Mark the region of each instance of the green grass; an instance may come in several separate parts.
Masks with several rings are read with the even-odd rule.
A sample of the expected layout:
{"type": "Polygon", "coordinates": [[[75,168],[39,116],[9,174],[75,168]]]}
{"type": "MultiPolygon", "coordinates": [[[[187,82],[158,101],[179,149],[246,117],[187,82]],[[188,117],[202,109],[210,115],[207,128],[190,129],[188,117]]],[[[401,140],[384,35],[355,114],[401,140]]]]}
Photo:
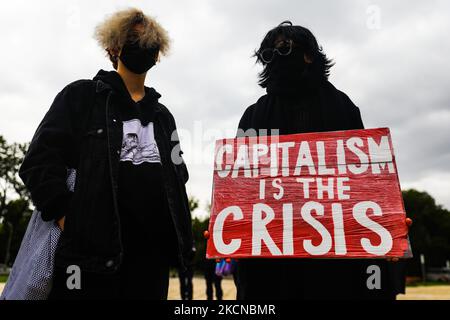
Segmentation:
{"type": "Polygon", "coordinates": [[[419,281],[411,284],[408,284],[407,287],[417,287],[426,286],[424,287],[431,286],[449,286],[450,284],[450,283],[446,282],[431,281],[423,282],[419,281]]]}
{"type": "Polygon", "coordinates": [[[6,275],[0,275],[0,283],[5,283],[7,280],[8,276],[6,275]]]}

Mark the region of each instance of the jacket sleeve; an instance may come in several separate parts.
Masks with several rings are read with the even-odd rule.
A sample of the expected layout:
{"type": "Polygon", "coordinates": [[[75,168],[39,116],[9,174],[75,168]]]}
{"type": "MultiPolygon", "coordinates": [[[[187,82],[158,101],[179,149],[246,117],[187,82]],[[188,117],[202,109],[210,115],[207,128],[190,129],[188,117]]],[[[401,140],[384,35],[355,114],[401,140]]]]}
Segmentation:
{"type": "Polygon", "coordinates": [[[176,168],[184,183],[186,184],[189,179],[189,175],[187,167],[184,160],[182,156],[183,152],[181,148],[181,145],[178,134],[175,120],[172,114],[164,107],[167,111],[169,119],[170,136],[171,154],[171,158],[176,168]]]}
{"type": "Polygon", "coordinates": [[[252,121],[251,121],[253,113],[254,105],[251,105],[246,109],[239,122],[236,137],[242,137],[246,135],[246,131],[252,126],[252,121]]]}
{"type": "Polygon", "coordinates": [[[343,101],[343,105],[347,107],[348,113],[348,120],[347,124],[348,130],[359,129],[364,129],[364,125],[361,116],[360,110],[351,100],[345,93],[341,92],[341,97],[343,101]]]}
{"type": "Polygon", "coordinates": [[[354,106],[350,118],[350,123],[353,128],[354,126],[354,129],[364,129],[364,125],[361,116],[360,109],[356,106],[354,106]]]}
{"type": "Polygon", "coordinates": [[[57,220],[66,215],[70,199],[72,194],[68,189],[66,184],[67,170],[74,157],[76,143],[74,135],[74,122],[73,101],[71,90],[69,85],[58,94],[36,130],[26,154],[19,170],[19,175],[30,193],[33,202],[35,206],[40,212],[44,221],[57,220]]]}

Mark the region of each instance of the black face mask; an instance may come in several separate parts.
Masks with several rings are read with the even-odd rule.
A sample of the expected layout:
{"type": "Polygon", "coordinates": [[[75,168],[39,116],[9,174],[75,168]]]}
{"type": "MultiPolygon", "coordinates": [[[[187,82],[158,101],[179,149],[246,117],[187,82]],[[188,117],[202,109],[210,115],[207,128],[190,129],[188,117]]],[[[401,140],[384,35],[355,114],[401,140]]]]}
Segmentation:
{"type": "Polygon", "coordinates": [[[306,65],[304,61],[304,54],[302,50],[294,49],[289,55],[285,56],[276,55],[270,66],[270,71],[269,75],[271,82],[281,85],[298,85],[304,81],[306,65]]]}
{"type": "Polygon", "coordinates": [[[156,64],[156,58],[158,50],[157,48],[141,48],[137,42],[130,44],[125,44],[120,55],[120,59],[127,69],[134,73],[139,74],[145,73],[152,67],[156,64]]]}
{"type": "Polygon", "coordinates": [[[286,56],[276,56],[274,60],[270,64],[269,74],[267,88],[267,92],[280,93],[287,93],[302,94],[302,92],[310,92],[310,89],[315,88],[318,84],[320,79],[314,75],[317,73],[313,66],[304,61],[304,52],[298,49],[297,50],[293,50],[291,54],[286,56]]]}

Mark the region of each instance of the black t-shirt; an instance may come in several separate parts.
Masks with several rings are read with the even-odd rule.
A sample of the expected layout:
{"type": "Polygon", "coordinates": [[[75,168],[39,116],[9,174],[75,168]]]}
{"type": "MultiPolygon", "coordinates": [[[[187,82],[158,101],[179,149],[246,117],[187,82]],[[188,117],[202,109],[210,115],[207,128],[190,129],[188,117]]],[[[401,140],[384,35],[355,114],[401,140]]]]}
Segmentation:
{"type": "Polygon", "coordinates": [[[166,194],[163,180],[161,159],[158,147],[154,137],[154,110],[157,102],[146,87],[146,95],[142,100],[136,103],[130,99],[123,99],[119,106],[120,117],[123,124],[123,136],[119,170],[118,197],[121,226],[122,239],[125,257],[134,257],[173,256],[176,239],[171,218],[169,213],[166,194]]]}

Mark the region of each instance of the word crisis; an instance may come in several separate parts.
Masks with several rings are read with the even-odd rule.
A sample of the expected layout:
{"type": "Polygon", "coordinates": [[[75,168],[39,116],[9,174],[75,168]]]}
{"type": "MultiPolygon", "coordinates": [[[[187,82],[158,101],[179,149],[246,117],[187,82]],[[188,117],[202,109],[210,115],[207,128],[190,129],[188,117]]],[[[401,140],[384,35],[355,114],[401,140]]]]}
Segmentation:
{"type": "Polygon", "coordinates": [[[226,244],[222,235],[226,229],[225,222],[228,217],[235,222],[244,220],[244,214],[239,206],[231,206],[224,209],[217,215],[213,228],[213,238],[216,249],[221,253],[227,255],[232,255],[242,247],[251,251],[252,256],[260,256],[263,243],[272,256],[289,256],[294,255],[294,246],[301,246],[296,251],[303,251],[312,256],[318,256],[328,254],[332,249],[336,256],[347,255],[346,224],[353,229],[351,233],[359,238],[359,244],[365,253],[377,256],[384,256],[392,249],[393,237],[389,231],[381,225],[370,218],[369,214],[376,216],[383,216],[382,209],[377,203],[370,201],[360,202],[354,205],[351,211],[352,219],[347,218],[344,222],[343,207],[338,203],[332,203],[327,214],[331,216],[332,232],[315,217],[325,217],[325,206],[318,202],[311,201],[304,204],[294,214],[294,207],[292,203],[282,204],[281,233],[268,231],[268,225],[275,220],[275,213],[272,207],[263,203],[254,204],[251,216],[251,238],[244,238],[238,235],[234,236],[226,244]],[[294,243],[294,221],[298,223],[305,223],[312,229],[311,236],[303,238],[294,243]],[[366,228],[379,239],[373,242],[362,229],[366,228]],[[282,237],[277,239],[278,245],[273,238],[280,233],[282,237]]]}

